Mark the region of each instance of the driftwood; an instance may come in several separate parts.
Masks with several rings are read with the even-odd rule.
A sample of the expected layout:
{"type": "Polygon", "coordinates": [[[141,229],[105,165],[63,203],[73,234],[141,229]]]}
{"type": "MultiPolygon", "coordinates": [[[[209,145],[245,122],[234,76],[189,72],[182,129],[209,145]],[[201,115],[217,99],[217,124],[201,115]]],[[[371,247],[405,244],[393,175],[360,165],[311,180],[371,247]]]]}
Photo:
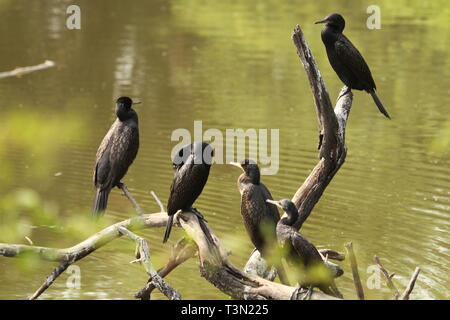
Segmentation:
{"type": "MultiPolygon", "coordinates": [[[[281,299],[301,299],[308,297],[313,300],[332,299],[336,298],[316,290],[309,294],[307,290],[277,283],[272,281],[275,277],[275,272],[266,264],[257,251],[252,254],[243,271],[233,266],[227,258],[228,254],[207,223],[199,221],[197,216],[190,212],[180,212],[175,215],[175,225],[184,229],[189,240],[181,239],[173,248],[168,263],[157,271],[153,267],[150,257],[150,250],[145,240],[132,232],[144,228],[164,227],[168,219],[161,202],[152,192],[161,209],[159,213],[145,214],[124,184],[121,188],[138,213],[136,217],[112,225],[102,230],[75,246],[64,249],[47,248],[30,245],[0,244],[0,256],[15,257],[23,253],[33,253],[44,260],[60,262],[60,264],[31,298],[35,299],[46,290],[61,273],[71,264],[94,252],[95,250],[121,236],[126,236],[136,242],[138,250],[137,259],[132,262],[140,262],[150,277],[146,285],[135,296],[141,299],[149,299],[151,292],[156,288],[170,299],[180,299],[178,292],[162,279],[178,266],[193,256],[198,256],[201,276],[228,295],[236,299],[281,299]],[[204,224],[202,229],[200,223],[204,224]]],[[[319,130],[319,161],[306,180],[299,188],[292,199],[299,211],[299,218],[295,226],[299,229],[307,219],[329,183],[344,162],[346,156],[345,129],[352,103],[352,93],[343,88],[338,98],[334,110],[317,66],[299,26],[297,26],[292,35],[292,39],[297,49],[298,54],[308,76],[316,108],[319,130]]],[[[331,259],[342,261],[345,256],[331,249],[320,250],[325,262],[331,259]]],[[[408,298],[418,274],[417,270],[402,297],[408,298]]]]}
{"type": "Polygon", "coordinates": [[[21,67],[17,67],[16,69],[9,71],[4,72],[0,72],[0,80],[1,78],[14,77],[21,77],[22,75],[36,71],[42,70],[55,66],[55,62],[54,62],[50,60],[46,60],[45,62],[38,65],[33,66],[21,67]]]}

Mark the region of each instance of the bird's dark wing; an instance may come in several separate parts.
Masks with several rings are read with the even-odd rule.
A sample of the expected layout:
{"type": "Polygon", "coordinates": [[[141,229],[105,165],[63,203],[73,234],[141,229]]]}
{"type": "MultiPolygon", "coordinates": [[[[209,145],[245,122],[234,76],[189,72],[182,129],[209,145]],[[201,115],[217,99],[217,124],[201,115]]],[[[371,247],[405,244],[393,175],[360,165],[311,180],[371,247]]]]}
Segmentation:
{"type": "Polygon", "coordinates": [[[167,205],[167,209],[168,215],[172,215],[176,213],[179,209],[180,206],[181,208],[181,202],[179,198],[178,200],[178,193],[183,193],[182,188],[183,190],[184,186],[182,182],[182,174],[183,174],[180,170],[184,168],[182,166],[176,168],[172,182],[170,187],[170,191],[167,205]]]}
{"type": "Polygon", "coordinates": [[[201,193],[207,181],[209,174],[209,167],[202,164],[197,164],[187,163],[177,170],[175,172],[174,177],[170,189],[170,193],[167,206],[167,211],[169,215],[174,215],[179,209],[189,209],[201,193]]]}
{"type": "Polygon", "coordinates": [[[93,178],[94,185],[98,187],[103,184],[107,178],[110,167],[109,161],[110,145],[115,129],[118,124],[118,119],[112,125],[107,133],[104,137],[97,151],[96,156],[96,162],[94,167],[93,178]]]}
{"type": "Polygon", "coordinates": [[[266,207],[267,217],[272,220],[275,224],[279,221],[280,217],[279,212],[276,205],[271,204],[266,202],[267,199],[273,200],[273,198],[270,192],[266,186],[264,184],[260,183],[260,185],[262,193],[266,207]]]}
{"type": "Polygon", "coordinates": [[[364,89],[376,89],[375,83],[371,74],[371,72],[366,62],[361,54],[358,50],[345,35],[342,34],[338,40],[334,43],[336,54],[339,60],[347,69],[351,71],[354,76],[361,82],[368,87],[364,89]]]}
{"type": "Polygon", "coordinates": [[[117,133],[117,135],[112,142],[111,147],[111,151],[109,155],[111,166],[111,178],[114,185],[120,182],[120,181],[126,173],[129,167],[133,162],[136,157],[139,147],[139,137],[138,128],[135,126],[121,126],[117,133]]]}
{"type": "Polygon", "coordinates": [[[299,257],[302,257],[304,265],[310,265],[319,262],[323,260],[320,254],[313,244],[311,243],[299,233],[293,230],[292,231],[290,236],[291,240],[292,246],[299,257]]]}
{"type": "Polygon", "coordinates": [[[273,205],[266,203],[266,199],[271,199],[270,193],[264,185],[260,184],[258,185],[251,185],[242,189],[241,210],[241,214],[244,220],[244,223],[252,242],[259,251],[263,252],[265,247],[276,241],[276,225],[279,218],[278,210],[273,211],[273,205]]]}
{"type": "Polygon", "coordinates": [[[262,201],[263,200],[255,185],[251,185],[242,190],[241,201],[241,212],[247,225],[256,225],[260,223],[262,216],[261,212],[264,210],[262,201]]]}
{"type": "Polygon", "coordinates": [[[126,126],[121,123],[116,121],[111,128],[103,140],[97,152],[97,160],[94,173],[94,182],[97,187],[104,188],[111,188],[118,184],[126,173],[129,167],[136,157],[139,146],[139,137],[138,128],[135,126],[126,126]]]}
{"type": "Polygon", "coordinates": [[[257,190],[255,185],[252,185],[241,190],[241,214],[244,221],[244,225],[251,240],[254,246],[261,252],[264,247],[265,243],[264,238],[260,231],[261,220],[263,216],[262,212],[263,212],[265,206],[262,202],[263,200],[259,190],[257,190]]]}

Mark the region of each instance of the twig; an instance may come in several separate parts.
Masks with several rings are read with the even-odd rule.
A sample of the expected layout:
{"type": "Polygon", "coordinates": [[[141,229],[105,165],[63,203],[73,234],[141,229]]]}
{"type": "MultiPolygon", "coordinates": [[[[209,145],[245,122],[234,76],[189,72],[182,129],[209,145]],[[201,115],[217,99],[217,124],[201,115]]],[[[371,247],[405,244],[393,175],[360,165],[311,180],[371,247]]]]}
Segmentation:
{"type": "Polygon", "coordinates": [[[32,240],[27,236],[25,236],[25,238],[30,245],[33,245],[34,244],[32,240]]]}
{"type": "Polygon", "coordinates": [[[119,227],[118,229],[121,234],[125,235],[131,239],[136,242],[137,250],[137,259],[144,267],[147,273],[151,276],[152,280],[152,284],[160,290],[165,296],[171,300],[180,300],[181,298],[180,294],[164,281],[159,275],[153,267],[150,257],[150,251],[146,240],[123,227],[119,227]]]}
{"type": "Polygon", "coordinates": [[[14,76],[19,77],[25,74],[32,72],[46,69],[55,66],[55,62],[48,60],[45,61],[45,62],[38,65],[32,66],[22,67],[18,67],[12,71],[0,72],[0,78],[12,77],[14,76]]]}
{"type": "Polygon", "coordinates": [[[399,298],[399,294],[398,290],[394,284],[392,280],[394,274],[392,274],[390,275],[388,271],[383,267],[378,257],[375,254],[374,259],[376,265],[377,265],[384,276],[386,280],[386,283],[390,290],[392,291],[393,299],[396,300],[399,298]]]}
{"type": "MultiPolygon", "coordinates": [[[[184,237],[175,244],[172,250],[171,256],[167,264],[162,268],[158,270],[158,275],[163,278],[169,274],[173,270],[181,264],[190,258],[194,256],[197,251],[195,244],[188,242],[184,237]]],[[[151,293],[155,288],[155,287],[152,281],[152,277],[151,276],[145,287],[135,294],[135,297],[142,300],[149,300],[151,293]]]]}
{"type": "Polygon", "coordinates": [[[415,283],[420,272],[420,268],[418,267],[417,266],[409,282],[407,287],[399,299],[402,300],[409,300],[409,297],[411,293],[414,288],[415,283]]]}
{"type": "Polygon", "coordinates": [[[318,249],[319,253],[324,257],[328,257],[328,259],[339,261],[344,261],[345,259],[345,254],[343,253],[341,253],[331,249],[318,249]]]}
{"type": "Polygon", "coordinates": [[[350,261],[352,272],[354,283],[358,298],[361,300],[364,300],[364,293],[359,274],[358,269],[356,258],[354,253],[353,248],[352,242],[349,242],[344,245],[347,251],[350,261]]]}
{"type": "Polygon", "coordinates": [[[119,184],[119,188],[123,191],[124,195],[129,199],[132,205],[135,209],[138,215],[144,215],[145,213],[144,211],[137,202],[129,191],[125,184],[124,183],[120,183],[122,184],[119,184]]]}
{"type": "Polygon", "coordinates": [[[154,198],[158,205],[159,205],[161,212],[166,212],[166,211],[162,203],[157,195],[154,191],[149,192],[151,193],[151,194],[154,198]]]}
{"type": "Polygon", "coordinates": [[[62,263],[54,269],[54,271],[49,275],[45,281],[36,291],[33,295],[29,297],[29,300],[34,300],[38,298],[45,290],[49,288],[59,275],[60,275],[75,261],[68,261],[62,263]]]}

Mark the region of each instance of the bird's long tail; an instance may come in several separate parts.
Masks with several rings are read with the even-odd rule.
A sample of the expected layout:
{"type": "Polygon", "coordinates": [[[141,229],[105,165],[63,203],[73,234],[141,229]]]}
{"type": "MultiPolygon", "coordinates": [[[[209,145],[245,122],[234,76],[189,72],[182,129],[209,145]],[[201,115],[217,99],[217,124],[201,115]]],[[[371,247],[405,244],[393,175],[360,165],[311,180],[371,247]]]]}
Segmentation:
{"type": "Polygon", "coordinates": [[[199,223],[200,227],[202,230],[205,236],[210,248],[215,256],[220,259],[221,258],[221,254],[219,249],[211,234],[210,230],[206,224],[206,220],[200,212],[195,208],[191,208],[191,212],[195,214],[197,216],[199,223]]]}
{"type": "Polygon", "coordinates": [[[388,118],[391,119],[387,111],[384,107],[382,103],[376,94],[374,90],[368,92],[372,95],[372,97],[380,112],[388,118]]]}
{"type": "Polygon", "coordinates": [[[164,235],[163,243],[166,243],[170,235],[171,230],[173,222],[173,215],[169,215],[168,220],[166,225],[166,229],[164,235]]]}
{"type": "Polygon", "coordinates": [[[111,190],[107,189],[102,189],[98,188],[96,194],[93,205],[92,214],[93,218],[98,218],[103,215],[104,212],[107,206],[108,197],[111,190]]]}

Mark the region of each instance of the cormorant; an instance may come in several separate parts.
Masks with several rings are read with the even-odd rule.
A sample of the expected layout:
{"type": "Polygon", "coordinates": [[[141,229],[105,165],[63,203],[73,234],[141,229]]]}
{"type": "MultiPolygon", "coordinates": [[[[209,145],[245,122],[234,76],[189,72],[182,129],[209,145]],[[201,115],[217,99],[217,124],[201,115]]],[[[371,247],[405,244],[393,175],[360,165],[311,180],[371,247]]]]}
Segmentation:
{"type": "Polygon", "coordinates": [[[295,205],[292,201],[286,199],[278,201],[269,200],[267,202],[279,207],[283,209],[287,216],[283,216],[277,224],[276,229],[277,238],[281,248],[283,257],[286,259],[287,263],[297,271],[297,281],[301,287],[310,287],[315,286],[328,294],[339,295],[329,287],[333,285],[333,279],[342,275],[343,271],[339,266],[330,262],[325,262],[315,246],[300,234],[293,226],[298,218],[298,211],[295,205]]]}
{"type": "Polygon", "coordinates": [[[260,182],[260,171],[258,166],[255,161],[246,159],[240,162],[230,162],[230,164],[241,168],[244,172],[238,177],[237,185],[241,195],[241,212],[246,230],[253,244],[260,253],[263,258],[268,250],[276,244],[276,225],[280,218],[277,208],[265,202],[268,199],[273,199],[265,185],[260,182]]]}
{"type": "MultiPolygon", "coordinates": [[[[167,206],[167,213],[169,217],[167,223],[163,241],[164,243],[168,240],[173,222],[173,217],[179,210],[186,211],[190,211],[197,215],[200,219],[200,226],[204,229],[203,218],[199,212],[192,206],[202,191],[207,181],[212,163],[213,149],[208,143],[202,142],[195,142],[182,148],[177,154],[172,161],[175,172],[173,180],[170,189],[170,194],[167,206]]],[[[204,230],[208,238],[208,233],[204,230]]]]}
{"type": "Polygon", "coordinates": [[[357,49],[346,36],[342,33],[345,26],[345,20],[340,14],[332,13],[322,20],[315,22],[317,24],[322,23],[326,23],[321,33],[321,37],[326,49],[327,54],[330,64],[341,80],[348,88],[348,90],[354,89],[359,90],[363,90],[369,93],[372,97],[380,112],[390,119],[389,115],[375,92],[376,86],[369,68],[363,57],[357,49]]]}
{"type": "Polygon", "coordinates": [[[116,102],[116,112],[117,118],[103,139],[97,151],[93,177],[94,184],[97,189],[93,205],[93,216],[97,217],[101,216],[106,208],[109,194],[112,188],[121,186],[121,180],[134,160],[137,154],[139,146],[139,141],[138,118],[137,113],[132,109],[132,105],[141,102],[133,102],[129,97],[119,97],[116,102]]]}

